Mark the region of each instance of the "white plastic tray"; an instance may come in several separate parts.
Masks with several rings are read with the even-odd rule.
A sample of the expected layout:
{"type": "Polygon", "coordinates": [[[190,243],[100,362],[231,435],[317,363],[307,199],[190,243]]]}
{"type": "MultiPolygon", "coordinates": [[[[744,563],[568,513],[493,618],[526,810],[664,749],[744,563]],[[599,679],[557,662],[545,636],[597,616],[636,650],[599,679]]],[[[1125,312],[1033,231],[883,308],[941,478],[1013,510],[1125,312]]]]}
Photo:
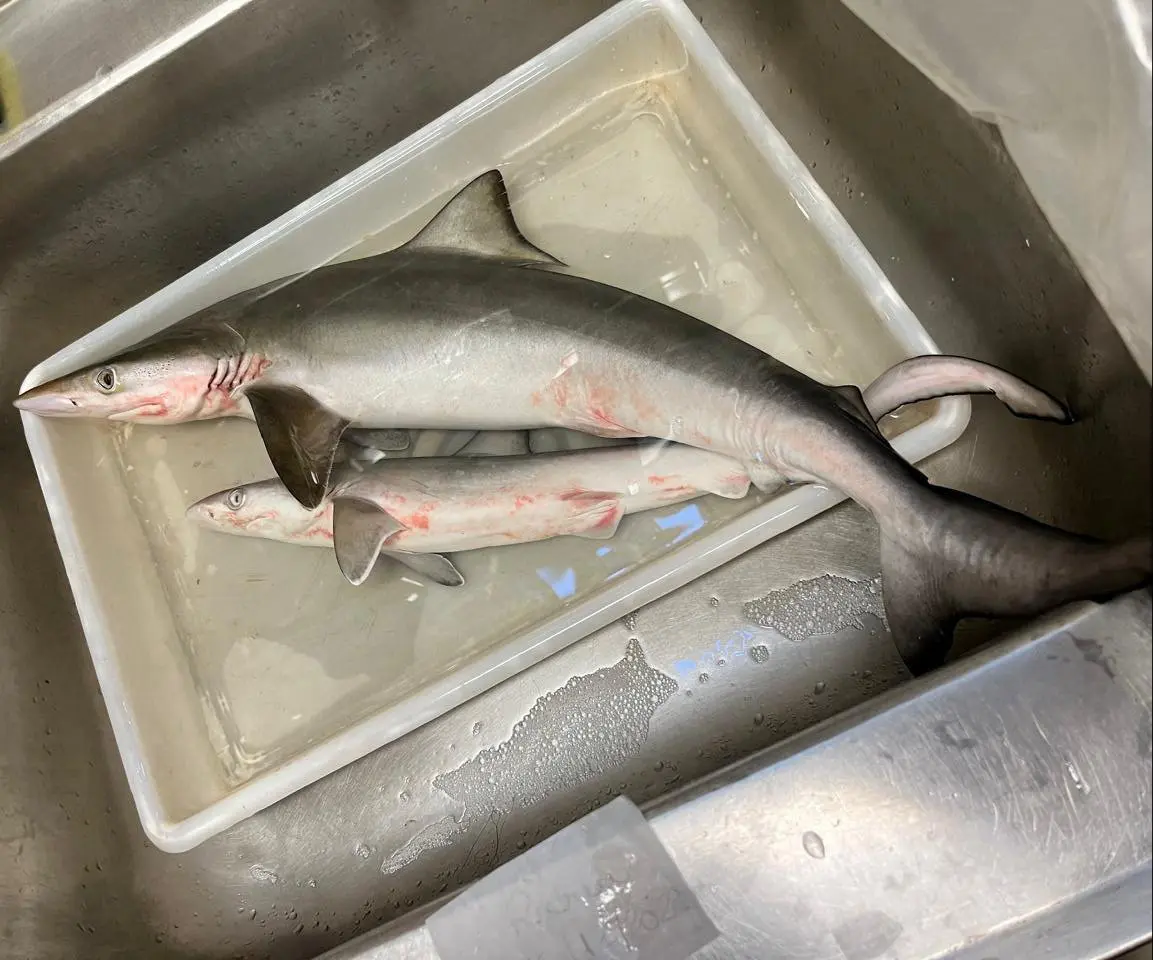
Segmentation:
{"type": "MultiPolygon", "coordinates": [[[[839,495],[817,487],[798,488],[767,502],[756,494],[736,503],[712,497],[630,518],[608,544],[568,538],[462,555],[468,588],[436,592],[390,573],[358,589],[347,587],[327,552],[215,535],[185,522],[186,504],[212,491],[272,474],[252,423],[224,421],[163,428],[45,420],[25,414],[24,425],[139,814],[148,836],[163,850],[180,852],[413,729],[604,625],[839,502],[839,495]]],[[[934,344],[680,0],[627,0],[435,122],[35,368],[24,388],[104,358],[226,296],[325,262],[387,250],[411,236],[458,187],[490,167],[504,171],[518,219],[529,238],[589,276],[659,298],[742,337],[822,380],[863,384],[904,356],[936,351],[934,344]]],[[[895,443],[902,454],[916,461],[956,440],[968,422],[969,402],[958,398],[919,411],[895,443]]]]}

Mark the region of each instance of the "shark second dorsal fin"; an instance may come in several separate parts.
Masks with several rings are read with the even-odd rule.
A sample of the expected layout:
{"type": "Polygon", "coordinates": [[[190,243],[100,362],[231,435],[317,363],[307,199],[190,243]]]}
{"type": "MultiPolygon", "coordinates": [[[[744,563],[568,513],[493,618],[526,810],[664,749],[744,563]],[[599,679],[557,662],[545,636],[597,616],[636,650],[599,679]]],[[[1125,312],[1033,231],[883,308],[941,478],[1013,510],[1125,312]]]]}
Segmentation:
{"type": "Polygon", "coordinates": [[[444,250],[541,266],[561,266],[560,261],[533,245],[521,232],[512,213],[504,180],[499,170],[490,170],[475,179],[459,191],[403,249],[410,250],[444,250]]]}

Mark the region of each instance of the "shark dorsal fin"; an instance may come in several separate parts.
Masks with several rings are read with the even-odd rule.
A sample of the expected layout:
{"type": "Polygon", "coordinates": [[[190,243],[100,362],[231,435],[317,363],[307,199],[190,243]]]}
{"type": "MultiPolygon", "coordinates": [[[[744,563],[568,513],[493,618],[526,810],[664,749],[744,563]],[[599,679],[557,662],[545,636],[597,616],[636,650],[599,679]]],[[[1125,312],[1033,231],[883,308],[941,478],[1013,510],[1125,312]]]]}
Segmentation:
{"type": "Polygon", "coordinates": [[[499,171],[490,170],[475,179],[459,191],[404,248],[410,250],[445,250],[536,265],[559,266],[560,261],[533,245],[521,232],[512,213],[504,180],[499,171]]]}

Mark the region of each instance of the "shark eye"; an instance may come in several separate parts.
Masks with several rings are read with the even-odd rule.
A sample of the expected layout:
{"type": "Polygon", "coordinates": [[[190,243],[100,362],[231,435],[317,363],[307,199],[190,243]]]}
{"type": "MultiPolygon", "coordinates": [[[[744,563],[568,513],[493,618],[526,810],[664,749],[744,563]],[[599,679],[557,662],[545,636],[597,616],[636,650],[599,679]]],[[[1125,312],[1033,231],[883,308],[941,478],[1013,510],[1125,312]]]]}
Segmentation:
{"type": "Polygon", "coordinates": [[[117,388],[117,376],[114,368],[110,366],[106,366],[97,371],[94,377],[94,383],[98,390],[106,394],[111,393],[117,388]]]}
{"type": "Polygon", "coordinates": [[[229,507],[234,510],[240,509],[244,504],[246,497],[245,493],[242,489],[238,488],[230,491],[227,495],[226,500],[229,507]]]}

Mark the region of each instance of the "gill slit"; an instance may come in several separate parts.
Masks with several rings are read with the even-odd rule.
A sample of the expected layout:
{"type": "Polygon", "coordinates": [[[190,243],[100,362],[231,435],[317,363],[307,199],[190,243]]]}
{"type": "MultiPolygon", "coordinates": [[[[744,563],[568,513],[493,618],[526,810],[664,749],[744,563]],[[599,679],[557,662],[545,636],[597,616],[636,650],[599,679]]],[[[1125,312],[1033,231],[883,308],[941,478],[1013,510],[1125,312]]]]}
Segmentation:
{"type": "Polygon", "coordinates": [[[249,351],[244,351],[237,355],[219,358],[208,386],[209,391],[218,390],[230,393],[259,375],[266,365],[262,357],[249,351]]]}

